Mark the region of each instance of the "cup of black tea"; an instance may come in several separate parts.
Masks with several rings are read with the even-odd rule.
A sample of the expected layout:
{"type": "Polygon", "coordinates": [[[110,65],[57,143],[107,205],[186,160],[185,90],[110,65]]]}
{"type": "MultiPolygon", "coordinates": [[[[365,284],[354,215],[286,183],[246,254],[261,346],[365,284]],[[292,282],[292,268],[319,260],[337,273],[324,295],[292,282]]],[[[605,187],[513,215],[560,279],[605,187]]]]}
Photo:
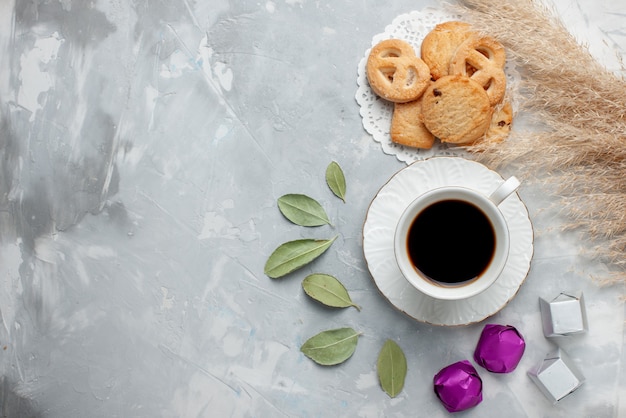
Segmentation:
{"type": "Polygon", "coordinates": [[[504,268],[508,257],[510,236],[506,220],[498,206],[519,187],[520,183],[517,178],[511,177],[500,185],[490,195],[465,187],[449,186],[433,189],[416,198],[405,210],[400,218],[395,231],[394,246],[396,261],[403,275],[417,290],[436,299],[457,300],[472,297],[488,289],[497,279],[504,268]]]}

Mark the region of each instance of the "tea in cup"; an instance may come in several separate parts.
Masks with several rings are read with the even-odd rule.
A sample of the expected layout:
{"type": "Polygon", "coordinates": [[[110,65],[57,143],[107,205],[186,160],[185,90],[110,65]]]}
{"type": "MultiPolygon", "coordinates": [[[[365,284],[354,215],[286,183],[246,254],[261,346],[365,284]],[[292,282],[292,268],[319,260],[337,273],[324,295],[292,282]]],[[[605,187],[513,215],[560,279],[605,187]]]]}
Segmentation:
{"type": "Polygon", "coordinates": [[[396,260],[403,275],[414,287],[423,293],[437,299],[454,300],[468,298],[486,290],[494,283],[503,270],[508,257],[510,236],[505,217],[497,206],[516,190],[520,184],[517,178],[511,177],[488,196],[471,188],[454,186],[441,187],[427,192],[416,198],[405,210],[400,218],[395,231],[394,246],[396,260]]]}

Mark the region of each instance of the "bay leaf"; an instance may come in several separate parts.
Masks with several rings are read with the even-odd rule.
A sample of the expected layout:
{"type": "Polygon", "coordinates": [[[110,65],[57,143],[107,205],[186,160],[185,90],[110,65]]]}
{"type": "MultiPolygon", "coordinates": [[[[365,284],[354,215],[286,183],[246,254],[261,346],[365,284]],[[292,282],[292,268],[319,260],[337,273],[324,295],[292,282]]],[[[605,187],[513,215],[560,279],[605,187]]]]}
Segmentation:
{"type": "Polygon", "coordinates": [[[384,344],[379,354],[377,362],[377,370],[380,383],[382,388],[389,396],[393,398],[399,394],[402,390],[407,372],[407,365],[406,358],[400,346],[392,340],[388,339],[384,344]]]}
{"type": "Polygon", "coordinates": [[[360,311],[361,307],[352,302],[351,298],[347,290],[339,280],[330,275],[316,273],[308,276],[302,281],[302,286],[306,294],[315,300],[327,306],[339,308],[354,307],[360,311]]]}
{"type": "Polygon", "coordinates": [[[346,182],[345,177],[343,171],[337,162],[333,161],[327,166],[325,175],[326,181],[329,187],[334,194],[345,202],[346,190],[346,182]]]}
{"type": "Polygon", "coordinates": [[[288,194],[281,196],[278,200],[278,206],[281,212],[287,219],[295,224],[302,226],[320,226],[326,224],[330,224],[329,218],[321,204],[314,199],[304,194],[288,194]]]}
{"type": "Polygon", "coordinates": [[[265,274],[272,278],[278,278],[286,275],[308,264],[324,253],[332,244],[336,240],[337,236],[327,240],[305,239],[295,240],[284,243],[275,249],[266,262],[264,269],[265,274]]]}
{"type": "Polygon", "coordinates": [[[342,363],[352,356],[356,348],[360,333],[351,328],[339,328],[321,332],[310,338],[301,346],[301,352],[318,364],[328,366],[342,363]]]}

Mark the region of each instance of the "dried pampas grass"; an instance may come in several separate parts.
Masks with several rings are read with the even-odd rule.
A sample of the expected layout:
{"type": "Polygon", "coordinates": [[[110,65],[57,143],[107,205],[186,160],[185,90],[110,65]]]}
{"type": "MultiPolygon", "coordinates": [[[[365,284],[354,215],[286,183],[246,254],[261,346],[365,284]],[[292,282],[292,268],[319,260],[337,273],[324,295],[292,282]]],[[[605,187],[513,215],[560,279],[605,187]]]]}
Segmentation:
{"type": "Polygon", "coordinates": [[[501,41],[507,49],[508,58],[514,60],[521,73],[521,84],[513,94],[519,105],[519,111],[535,119],[533,132],[514,130],[508,140],[501,144],[483,143],[468,148],[479,161],[496,166],[512,165],[531,178],[540,172],[562,198],[559,202],[567,216],[566,228],[579,230],[591,239],[594,255],[611,266],[614,271],[601,281],[609,284],[626,283],[626,119],[626,81],[597,62],[586,48],[578,43],[552,11],[535,0],[459,0],[459,5],[453,8],[477,28],[501,41]]]}

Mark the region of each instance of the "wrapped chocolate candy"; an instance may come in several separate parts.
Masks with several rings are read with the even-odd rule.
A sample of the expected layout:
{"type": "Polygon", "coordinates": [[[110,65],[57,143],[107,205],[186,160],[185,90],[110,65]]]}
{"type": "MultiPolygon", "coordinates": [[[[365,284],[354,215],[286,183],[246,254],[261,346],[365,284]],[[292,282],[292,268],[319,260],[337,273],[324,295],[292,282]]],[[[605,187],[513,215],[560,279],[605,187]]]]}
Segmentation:
{"type": "Polygon", "coordinates": [[[484,328],[477,344],[474,354],[474,360],[481,366],[491,372],[498,373],[508,373],[515,370],[521,359],[525,350],[525,340],[515,327],[508,325],[487,324],[484,328]]]}
{"type": "Polygon", "coordinates": [[[469,361],[464,360],[452,364],[442,369],[434,377],[434,390],[437,396],[443,404],[447,411],[452,412],[457,412],[465,410],[478,405],[482,400],[482,381],[476,370],[469,361]]]}
{"type": "Polygon", "coordinates": [[[588,328],[584,297],[581,291],[567,293],[563,292],[551,300],[539,299],[544,335],[547,337],[560,337],[584,333],[586,332],[588,328]]]}
{"type": "Polygon", "coordinates": [[[579,388],[583,384],[585,380],[584,376],[567,354],[566,352],[559,348],[547,354],[545,358],[538,364],[536,368],[528,372],[529,376],[535,383],[541,391],[552,403],[556,403],[579,388]]]}

